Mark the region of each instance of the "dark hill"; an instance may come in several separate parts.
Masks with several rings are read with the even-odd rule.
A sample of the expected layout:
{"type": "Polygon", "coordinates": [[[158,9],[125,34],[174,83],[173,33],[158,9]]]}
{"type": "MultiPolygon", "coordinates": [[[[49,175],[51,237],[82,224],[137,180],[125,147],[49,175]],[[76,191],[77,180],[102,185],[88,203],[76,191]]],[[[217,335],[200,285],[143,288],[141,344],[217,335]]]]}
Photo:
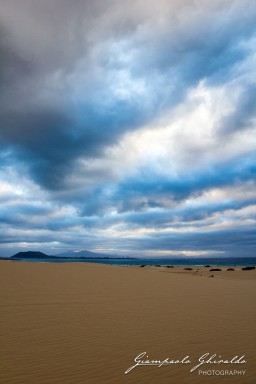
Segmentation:
{"type": "Polygon", "coordinates": [[[37,251],[27,251],[25,252],[20,252],[12,256],[11,259],[30,259],[28,258],[35,259],[42,259],[51,258],[54,256],[50,256],[41,252],[37,251]]]}

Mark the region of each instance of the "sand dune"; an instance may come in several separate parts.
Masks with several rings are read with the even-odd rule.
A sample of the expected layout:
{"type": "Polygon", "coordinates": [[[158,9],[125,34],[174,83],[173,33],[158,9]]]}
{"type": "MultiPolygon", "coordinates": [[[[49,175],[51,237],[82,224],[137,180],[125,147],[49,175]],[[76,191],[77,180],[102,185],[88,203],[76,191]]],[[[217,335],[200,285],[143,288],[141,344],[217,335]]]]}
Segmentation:
{"type": "Polygon", "coordinates": [[[204,269],[185,271],[181,267],[172,269],[152,267],[119,267],[82,263],[68,264],[27,263],[17,262],[0,262],[0,299],[1,311],[0,338],[1,342],[0,383],[7,384],[119,384],[214,383],[254,383],[256,376],[256,328],[255,323],[256,271],[229,271],[213,272],[215,278],[208,278],[209,272],[204,269]],[[246,364],[205,365],[201,370],[247,370],[244,376],[201,376],[198,369],[190,374],[190,370],[197,362],[198,358],[206,353],[216,354],[228,359],[245,354],[246,364]],[[182,359],[188,354],[192,364],[172,364],[160,367],[154,366],[139,366],[127,374],[123,373],[133,364],[134,357],[145,351],[151,359],[158,360],[167,358],[182,359]]]}

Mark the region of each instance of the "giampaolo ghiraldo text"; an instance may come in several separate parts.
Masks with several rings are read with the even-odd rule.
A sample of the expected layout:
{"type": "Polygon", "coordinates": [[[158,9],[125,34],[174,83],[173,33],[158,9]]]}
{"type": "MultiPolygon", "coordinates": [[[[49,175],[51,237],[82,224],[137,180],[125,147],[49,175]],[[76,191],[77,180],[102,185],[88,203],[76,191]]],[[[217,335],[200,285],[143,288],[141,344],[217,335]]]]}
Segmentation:
{"type": "Polygon", "coordinates": [[[240,365],[246,364],[247,362],[244,355],[240,356],[236,355],[229,357],[223,357],[220,355],[215,354],[217,353],[212,354],[208,352],[203,354],[197,359],[192,358],[188,355],[180,358],[172,357],[173,358],[167,357],[163,359],[151,359],[147,353],[148,352],[143,352],[136,356],[134,360],[134,364],[128,368],[124,373],[127,374],[136,368],[140,366],[155,366],[160,367],[168,365],[180,365],[178,364],[193,366],[189,369],[191,373],[197,371],[201,375],[228,375],[228,372],[231,372],[230,375],[235,374],[239,374],[244,375],[246,371],[237,369],[231,370],[225,369],[219,369],[222,366],[231,367],[231,365],[238,367],[240,365]],[[218,369],[219,370],[204,369],[210,365],[213,366],[218,366],[218,369]]]}

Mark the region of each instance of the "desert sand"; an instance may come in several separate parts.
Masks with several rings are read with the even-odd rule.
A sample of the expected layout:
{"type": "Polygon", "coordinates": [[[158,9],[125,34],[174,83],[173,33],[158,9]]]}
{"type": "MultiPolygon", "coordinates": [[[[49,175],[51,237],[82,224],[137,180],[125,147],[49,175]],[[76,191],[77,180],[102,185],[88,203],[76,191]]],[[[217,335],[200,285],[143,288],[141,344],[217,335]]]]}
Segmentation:
{"type": "Polygon", "coordinates": [[[226,266],[221,272],[209,272],[209,268],[195,268],[191,271],[180,267],[172,268],[160,267],[126,267],[81,263],[68,263],[60,264],[15,262],[1,261],[0,266],[0,303],[1,307],[0,330],[1,357],[0,362],[0,384],[125,384],[210,383],[255,383],[256,375],[256,271],[241,271],[240,266],[234,271],[226,271],[226,266]],[[137,367],[127,374],[126,370],[135,364],[133,358],[145,351],[151,360],[181,360],[187,356],[192,362],[187,364],[167,364],[160,367],[146,365],[137,367]],[[246,363],[208,364],[190,372],[198,363],[198,359],[206,353],[227,359],[245,356],[246,363]],[[244,375],[207,376],[199,374],[199,370],[209,371],[246,371],[244,375]]]}

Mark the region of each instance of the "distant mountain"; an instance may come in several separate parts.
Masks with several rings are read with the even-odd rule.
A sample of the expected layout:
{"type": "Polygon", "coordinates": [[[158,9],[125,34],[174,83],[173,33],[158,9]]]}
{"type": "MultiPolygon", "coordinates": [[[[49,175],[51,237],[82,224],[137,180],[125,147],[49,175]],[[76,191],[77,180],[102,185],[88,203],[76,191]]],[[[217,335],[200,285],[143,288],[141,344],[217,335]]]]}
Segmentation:
{"type": "Polygon", "coordinates": [[[79,251],[70,250],[62,253],[56,254],[53,256],[60,257],[79,258],[118,258],[119,256],[103,254],[99,253],[92,252],[87,250],[83,250],[79,251]]]}
{"type": "Polygon", "coordinates": [[[35,259],[43,259],[50,258],[54,257],[55,258],[54,256],[50,256],[41,252],[37,251],[26,251],[24,252],[20,252],[12,256],[11,255],[11,259],[30,259],[28,258],[35,259]]]}
{"type": "Polygon", "coordinates": [[[87,250],[83,250],[79,251],[70,250],[65,252],[53,255],[56,257],[69,258],[82,258],[89,259],[87,258],[95,259],[93,258],[121,259],[135,259],[132,257],[125,257],[117,255],[104,254],[93,252],[87,250]]]}
{"type": "Polygon", "coordinates": [[[78,252],[70,250],[66,252],[55,255],[48,255],[38,251],[32,251],[20,252],[10,257],[10,259],[16,260],[23,259],[55,259],[101,259],[128,259],[125,257],[115,256],[97,253],[92,252],[85,250],[80,251],[78,252]]]}

